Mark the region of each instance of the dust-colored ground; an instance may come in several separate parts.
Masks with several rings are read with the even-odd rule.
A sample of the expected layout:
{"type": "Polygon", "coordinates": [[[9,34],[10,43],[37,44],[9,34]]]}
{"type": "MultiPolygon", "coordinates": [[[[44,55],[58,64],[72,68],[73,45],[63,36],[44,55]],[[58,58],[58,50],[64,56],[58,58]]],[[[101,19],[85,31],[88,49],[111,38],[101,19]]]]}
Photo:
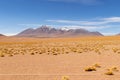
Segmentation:
{"type": "Polygon", "coordinates": [[[68,76],[70,80],[119,80],[120,78],[120,52],[119,54],[120,46],[120,37],[91,37],[89,38],[71,38],[57,39],[59,38],[50,39],[44,38],[46,39],[42,39],[36,38],[38,39],[28,38],[30,39],[24,38],[1,38],[0,41],[0,46],[1,50],[9,48],[11,49],[18,50],[20,48],[19,50],[26,49],[30,48],[36,50],[35,48],[42,49],[40,48],[44,46],[39,46],[44,44],[50,48],[52,47],[56,47],[59,48],[64,47],[65,50],[66,48],[68,53],[65,52],[63,54],[62,51],[58,51],[61,53],[57,53],[57,55],[52,54],[54,53],[50,53],[46,52],[41,54],[37,53],[31,55],[28,50],[26,53],[26,54],[21,53],[15,54],[16,53],[12,54],[14,56],[9,56],[9,54],[7,52],[6,54],[4,53],[5,56],[4,57],[0,57],[0,80],[61,80],[61,77],[64,76],[68,76]],[[96,71],[85,71],[85,68],[88,67],[92,66],[95,64],[99,64],[100,66],[98,69],[96,66],[96,71]],[[107,71],[108,68],[112,68],[114,67],[118,68],[116,70],[118,71],[112,71],[114,75],[108,75],[104,74],[109,71],[107,71]],[[78,51],[71,51],[71,48],[73,48],[78,51]],[[83,51],[79,53],[79,49],[80,47],[82,50],[83,51]],[[27,45],[27,46],[25,45],[26,43],[27,45]],[[77,45],[78,43],[79,45],[79,46],[77,45]],[[70,48],[70,49],[68,48],[69,46],[70,48]],[[115,48],[115,52],[114,50],[115,48]]]}

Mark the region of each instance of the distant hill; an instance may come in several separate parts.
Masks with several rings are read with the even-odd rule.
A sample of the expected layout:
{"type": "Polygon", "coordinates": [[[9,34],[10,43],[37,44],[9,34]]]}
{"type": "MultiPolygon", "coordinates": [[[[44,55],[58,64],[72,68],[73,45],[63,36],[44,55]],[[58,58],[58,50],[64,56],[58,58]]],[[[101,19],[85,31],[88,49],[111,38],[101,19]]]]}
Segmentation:
{"type": "Polygon", "coordinates": [[[120,33],[119,33],[114,36],[120,36],[120,33]]]}
{"type": "Polygon", "coordinates": [[[62,29],[58,29],[45,26],[42,26],[36,29],[34,29],[30,28],[23,31],[16,35],[16,36],[23,37],[70,37],[85,36],[103,36],[101,33],[97,32],[91,32],[87,30],[83,29],[72,29],[66,30],[62,29]]]}
{"type": "Polygon", "coordinates": [[[0,37],[2,37],[6,35],[0,34],[0,37]]]}

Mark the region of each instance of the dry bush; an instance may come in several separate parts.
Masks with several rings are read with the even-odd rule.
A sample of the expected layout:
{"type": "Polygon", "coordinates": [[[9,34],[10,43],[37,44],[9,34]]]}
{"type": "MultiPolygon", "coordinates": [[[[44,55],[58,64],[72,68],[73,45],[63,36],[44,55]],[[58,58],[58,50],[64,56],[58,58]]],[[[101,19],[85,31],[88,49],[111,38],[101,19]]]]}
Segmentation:
{"type": "Polygon", "coordinates": [[[96,71],[96,68],[92,66],[91,67],[87,67],[83,70],[88,71],[96,71]]]}
{"type": "Polygon", "coordinates": [[[119,50],[117,48],[112,48],[113,52],[115,53],[119,50]]]}
{"type": "Polygon", "coordinates": [[[9,54],[9,57],[12,57],[13,55],[14,54],[9,54]]]}
{"type": "Polygon", "coordinates": [[[101,68],[101,65],[97,63],[93,65],[93,66],[97,68],[101,68]]]}
{"type": "Polygon", "coordinates": [[[6,56],[2,53],[0,53],[0,57],[4,57],[6,56]]]}
{"type": "Polygon", "coordinates": [[[112,71],[108,71],[104,73],[107,75],[114,75],[114,73],[112,71]]]}
{"type": "Polygon", "coordinates": [[[117,67],[111,67],[113,68],[108,68],[106,73],[104,74],[109,75],[114,75],[113,71],[114,72],[118,72],[119,71],[117,67]]]}
{"type": "Polygon", "coordinates": [[[53,53],[53,55],[59,55],[57,53],[53,53]]]}
{"type": "Polygon", "coordinates": [[[119,54],[120,54],[120,51],[116,52],[119,54]]]}
{"type": "Polygon", "coordinates": [[[111,70],[117,72],[119,71],[117,67],[112,67],[111,70]]]}
{"type": "Polygon", "coordinates": [[[34,55],[36,54],[33,52],[29,54],[34,55]]]}
{"type": "Polygon", "coordinates": [[[62,79],[60,80],[70,80],[69,77],[70,76],[62,76],[62,79]]]}
{"type": "Polygon", "coordinates": [[[112,67],[105,70],[110,71],[118,72],[119,71],[117,67],[112,67]]]}

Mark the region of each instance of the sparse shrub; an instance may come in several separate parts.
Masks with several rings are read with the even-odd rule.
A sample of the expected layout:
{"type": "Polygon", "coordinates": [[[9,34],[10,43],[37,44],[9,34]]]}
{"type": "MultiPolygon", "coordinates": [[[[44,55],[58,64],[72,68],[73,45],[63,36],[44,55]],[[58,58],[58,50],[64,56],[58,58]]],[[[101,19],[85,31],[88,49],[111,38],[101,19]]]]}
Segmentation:
{"type": "Polygon", "coordinates": [[[118,72],[119,71],[117,67],[113,67],[106,70],[109,71],[113,71],[118,72]]]}
{"type": "Polygon", "coordinates": [[[119,70],[118,71],[117,67],[112,67],[111,70],[114,71],[118,72],[119,70]]]}
{"type": "Polygon", "coordinates": [[[64,53],[68,54],[70,52],[67,51],[64,53]]]}
{"type": "Polygon", "coordinates": [[[100,64],[99,64],[95,63],[97,64],[92,65],[97,68],[101,68],[100,64]]]}
{"type": "Polygon", "coordinates": [[[115,74],[111,71],[108,71],[104,74],[109,75],[113,75],[115,74]]]}
{"type": "Polygon", "coordinates": [[[60,80],[70,80],[69,77],[70,76],[62,76],[62,79],[60,80]]]}
{"type": "Polygon", "coordinates": [[[53,53],[53,55],[59,55],[57,53],[53,53]]]}
{"type": "Polygon", "coordinates": [[[42,54],[42,52],[39,52],[39,54],[42,54]]]}
{"type": "Polygon", "coordinates": [[[25,53],[23,52],[20,54],[25,55],[25,53]]]}
{"type": "Polygon", "coordinates": [[[78,53],[83,53],[83,51],[78,51],[78,53]]]}
{"type": "Polygon", "coordinates": [[[116,53],[120,54],[120,50],[119,52],[116,53]]]}
{"type": "Polygon", "coordinates": [[[4,57],[6,56],[2,53],[0,53],[0,57],[4,57]]]}
{"type": "Polygon", "coordinates": [[[37,50],[35,53],[38,54],[37,50]]]}
{"type": "Polygon", "coordinates": [[[9,57],[12,57],[13,55],[14,54],[9,54],[9,57]]]}
{"type": "Polygon", "coordinates": [[[85,71],[96,71],[96,68],[92,66],[91,67],[87,67],[86,66],[85,71]]]}
{"type": "Polygon", "coordinates": [[[119,50],[117,48],[112,48],[113,52],[115,53],[119,50]]]}
{"type": "Polygon", "coordinates": [[[35,55],[36,54],[32,52],[31,55],[35,55]]]}

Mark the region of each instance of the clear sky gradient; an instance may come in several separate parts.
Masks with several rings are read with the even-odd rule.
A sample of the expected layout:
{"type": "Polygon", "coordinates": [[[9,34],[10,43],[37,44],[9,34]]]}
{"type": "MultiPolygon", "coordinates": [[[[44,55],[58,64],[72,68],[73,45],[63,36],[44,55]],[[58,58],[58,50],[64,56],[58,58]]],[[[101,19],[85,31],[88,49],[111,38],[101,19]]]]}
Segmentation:
{"type": "Polygon", "coordinates": [[[42,25],[46,25],[58,28],[66,27],[69,28],[83,28],[92,31],[98,31],[106,35],[113,35],[119,33],[120,33],[120,0],[0,0],[0,33],[8,35],[11,35],[16,34],[25,29],[30,28],[36,28],[41,26],[42,25]]]}

